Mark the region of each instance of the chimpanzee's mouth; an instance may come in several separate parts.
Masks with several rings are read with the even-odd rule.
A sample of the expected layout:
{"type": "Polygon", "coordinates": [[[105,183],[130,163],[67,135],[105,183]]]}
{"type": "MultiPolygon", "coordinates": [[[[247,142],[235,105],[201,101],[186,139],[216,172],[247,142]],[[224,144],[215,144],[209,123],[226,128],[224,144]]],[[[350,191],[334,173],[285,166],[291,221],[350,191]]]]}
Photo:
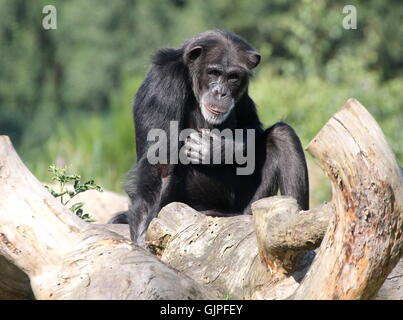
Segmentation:
{"type": "Polygon", "coordinates": [[[207,105],[206,103],[205,107],[209,112],[216,115],[220,115],[226,113],[227,111],[220,108],[216,106],[212,105],[207,105]]]}
{"type": "Polygon", "coordinates": [[[217,125],[222,123],[222,122],[226,120],[234,106],[233,101],[226,101],[227,103],[220,106],[216,104],[209,102],[204,102],[202,98],[201,101],[202,99],[200,106],[201,112],[205,120],[209,123],[213,125],[217,125]]]}

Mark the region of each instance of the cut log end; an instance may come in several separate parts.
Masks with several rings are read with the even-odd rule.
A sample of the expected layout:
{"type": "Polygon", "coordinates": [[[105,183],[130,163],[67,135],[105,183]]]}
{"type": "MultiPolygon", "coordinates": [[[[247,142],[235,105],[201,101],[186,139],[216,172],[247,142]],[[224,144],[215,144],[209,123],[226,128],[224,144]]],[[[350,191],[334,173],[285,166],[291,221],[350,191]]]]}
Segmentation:
{"type": "Polygon", "coordinates": [[[253,215],[259,251],[259,255],[263,263],[267,265],[272,273],[281,272],[290,274],[296,270],[297,259],[302,251],[311,250],[316,249],[320,245],[328,226],[329,221],[333,214],[332,208],[330,204],[323,205],[312,210],[300,211],[297,202],[294,198],[285,196],[276,196],[256,201],[252,206],[253,215]]]}

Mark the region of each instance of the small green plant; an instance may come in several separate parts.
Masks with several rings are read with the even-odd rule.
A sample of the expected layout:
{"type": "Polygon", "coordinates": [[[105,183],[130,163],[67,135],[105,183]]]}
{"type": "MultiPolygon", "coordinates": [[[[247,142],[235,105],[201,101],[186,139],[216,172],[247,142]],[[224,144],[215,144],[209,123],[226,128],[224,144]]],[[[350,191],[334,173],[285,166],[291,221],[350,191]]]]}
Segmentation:
{"type": "MultiPolygon", "coordinates": [[[[67,167],[59,168],[54,165],[50,165],[48,170],[52,175],[52,180],[59,182],[59,191],[56,191],[49,186],[45,186],[48,191],[56,198],[60,198],[61,203],[66,206],[74,197],[80,193],[84,192],[88,190],[96,190],[102,192],[102,188],[93,181],[95,180],[90,180],[83,183],[81,181],[81,175],[67,175],[67,167]],[[72,184],[72,188],[67,187],[72,184]]],[[[80,218],[87,222],[94,222],[95,220],[88,213],[84,213],[83,208],[84,202],[79,202],[74,204],[69,209],[76,214],[80,218]]]]}
{"type": "Polygon", "coordinates": [[[228,292],[226,292],[223,297],[223,300],[231,300],[230,295],[230,293],[228,292]]]}

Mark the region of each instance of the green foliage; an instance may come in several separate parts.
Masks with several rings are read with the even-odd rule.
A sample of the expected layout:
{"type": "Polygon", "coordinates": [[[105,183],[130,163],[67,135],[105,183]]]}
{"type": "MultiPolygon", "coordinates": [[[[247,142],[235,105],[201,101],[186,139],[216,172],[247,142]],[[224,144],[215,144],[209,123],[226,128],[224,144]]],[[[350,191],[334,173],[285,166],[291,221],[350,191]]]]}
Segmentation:
{"type": "Polygon", "coordinates": [[[226,293],[225,293],[222,299],[223,300],[231,300],[230,293],[228,292],[226,293]]]}
{"type": "Polygon", "coordinates": [[[403,131],[400,126],[403,119],[401,94],[403,87],[403,79],[396,79],[380,84],[372,80],[369,76],[350,83],[346,82],[336,85],[316,77],[309,77],[303,80],[286,76],[278,76],[274,77],[264,69],[251,84],[250,93],[257,104],[260,117],[266,127],[278,121],[282,120],[293,126],[305,146],[313,138],[335,112],[343,106],[347,99],[354,97],[364,104],[379,123],[398,159],[403,161],[403,131]]]}
{"type": "MultiPolygon", "coordinates": [[[[102,192],[102,188],[93,181],[95,180],[90,180],[82,183],[82,179],[80,175],[67,175],[67,167],[59,168],[54,165],[50,165],[48,170],[52,175],[52,180],[58,182],[59,186],[59,191],[55,191],[51,186],[45,186],[50,193],[56,198],[60,198],[61,203],[65,206],[77,195],[83,192],[90,190],[96,190],[102,192]],[[72,184],[72,188],[68,187],[72,184]]],[[[95,220],[91,218],[88,213],[84,213],[83,208],[84,202],[79,202],[74,204],[70,208],[70,210],[83,220],[89,222],[94,222],[95,220]]]]}
{"type": "Polygon", "coordinates": [[[65,116],[63,122],[57,122],[53,128],[54,132],[43,147],[31,153],[30,157],[25,158],[28,166],[36,176],[45,181],[47,180],[47,163],[56,163],[61,166],[67,165],[76,172],[83,172],[85,177],[94,177],[107,189],[122,192],[123,175],[135,164],[135,152],[134,131],[130,105],[133,99],[134,90],[139,86],[141,78],[126,80],[119,93],[113,97],[113,103],[110,111],[103,113],[77,112],[71,112],[65,116]]]}

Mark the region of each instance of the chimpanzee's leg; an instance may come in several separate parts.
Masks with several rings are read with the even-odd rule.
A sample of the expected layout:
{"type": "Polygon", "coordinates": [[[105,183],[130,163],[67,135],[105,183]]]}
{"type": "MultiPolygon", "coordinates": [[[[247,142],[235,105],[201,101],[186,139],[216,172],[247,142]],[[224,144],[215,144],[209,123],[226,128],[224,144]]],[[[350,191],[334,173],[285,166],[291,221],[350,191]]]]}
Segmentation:
{"type": "Polygon", "coordinates": [[[145,248],[145,238],[146,232],[150,223],[158,214],[162,207],[171,202],[174,201],[175,185],[172,181],[174,167],[169,165],[151,165],[146,158],[141,158],[133,171],[129,172],[127,178],[126,191],[130,198],[131,202],[127,215],[127,219],[130,226],[130,233],[132,241],[145,248]]]}
{"type": "Polygon", "coordinates": [[[255,180],[257,184],[256,191],[251,200],[245,209],[243,213],[250,213],[250,207],[253,202],[259,199],[270,196],[276,195],[279,188],[282,195],[290,195],[296,199],[301,209],[306,210],[309,208],[309,188],[308,175],[305,157],[299,138],[291,127],[284,123],[279,122],[265,130],[263,137],[257,141],[256,152],[256,165],[255,180]]]}
{"type": "Polygon", "coordinates": [[[128,211],[121,211],[114,214],[114,216],[106,223],[111,224],[129,224],[128,219],[128,211]]]}

